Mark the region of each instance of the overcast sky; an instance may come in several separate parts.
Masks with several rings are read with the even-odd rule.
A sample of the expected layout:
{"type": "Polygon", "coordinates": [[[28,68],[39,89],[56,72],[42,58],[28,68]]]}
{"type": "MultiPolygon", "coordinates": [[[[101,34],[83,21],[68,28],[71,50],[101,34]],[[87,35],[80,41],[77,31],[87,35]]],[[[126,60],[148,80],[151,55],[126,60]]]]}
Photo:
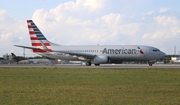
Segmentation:
{"type": "MultiPolygon", "coordinates": [[[[0,56],[5,55],[3,54],[14,52],[16,55],[21,56],[23,55],[23,49],[15,47],[14,45],[24,45],[31,46],[30,40],[27,27],[26,20],[31,18],[36,24],[49,41],[62,45],[98,45],[96,44],[105,45],[147,45],[156,47],[163,51],[167,54],[174,54],[174,46],[176,46],[176,53],[180,55],[180,0],[0,0],[0,56]]],[[[26,49],[26,56],[37,56],[34,54],[30,50],[26,49]]]]}

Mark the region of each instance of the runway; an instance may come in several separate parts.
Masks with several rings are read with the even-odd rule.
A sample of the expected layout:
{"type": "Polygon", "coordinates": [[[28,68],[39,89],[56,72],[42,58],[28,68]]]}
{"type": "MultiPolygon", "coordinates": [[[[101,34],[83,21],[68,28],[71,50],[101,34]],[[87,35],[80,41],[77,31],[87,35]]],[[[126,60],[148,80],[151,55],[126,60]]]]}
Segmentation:
{"type": "Polygon", "coordinates": [[[147,65],[149,64],[101,64],[100,66],[96,66],[92,65],[93,66],[87,66],[79,64],[52,64],[54,65],[50,64],[49,65],[37,64],[0,64],[0,68],[180,68],[180,64],[155,64],[152,66],[147,65]]]}

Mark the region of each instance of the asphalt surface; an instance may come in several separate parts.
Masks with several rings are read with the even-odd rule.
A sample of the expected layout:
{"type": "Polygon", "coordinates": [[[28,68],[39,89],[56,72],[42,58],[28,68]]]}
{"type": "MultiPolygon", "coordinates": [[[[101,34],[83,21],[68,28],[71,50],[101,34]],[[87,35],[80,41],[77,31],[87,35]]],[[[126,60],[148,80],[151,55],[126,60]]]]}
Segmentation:
{"type": "Polygon", "coordinates": [[[43,64],[0,64],[0,68],[55,68],[53,67],[60,68],[180,68],[180,64],[155,64],[152,66],[147,65],[149,64],[101,64],[100,66],[96,66],[92,65],[93,66],[88,66],[80,64],[49,64],[47,65],[43,64]]]}

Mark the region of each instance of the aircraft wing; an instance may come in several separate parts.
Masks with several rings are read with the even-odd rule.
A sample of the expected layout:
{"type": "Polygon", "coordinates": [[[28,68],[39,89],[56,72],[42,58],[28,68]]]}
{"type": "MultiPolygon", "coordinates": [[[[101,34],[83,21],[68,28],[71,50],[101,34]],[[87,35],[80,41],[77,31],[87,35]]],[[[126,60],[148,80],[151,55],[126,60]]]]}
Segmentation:
{"type": "Polygon", "coordinates": [[[92,54],[82,53],[72,52],[58,51],[53,50],[53,52],[58,52],[62,53],[76,57],[80,57],[88,59],[91,59],[95,57],[97,55],[92,54]]]}
{"type": "Polygon", "coordinates": [[[34,47],[22,46],[18,45],[14,45],[14,46],[24,48],[31,49],[42,50],[42,49],[34,47]]]}

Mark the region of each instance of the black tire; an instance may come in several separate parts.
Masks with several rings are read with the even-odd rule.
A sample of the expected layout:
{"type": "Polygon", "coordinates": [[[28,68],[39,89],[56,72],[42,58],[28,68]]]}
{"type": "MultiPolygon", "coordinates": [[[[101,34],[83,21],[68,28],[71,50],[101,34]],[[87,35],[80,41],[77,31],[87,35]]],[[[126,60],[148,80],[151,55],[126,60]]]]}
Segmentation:
{"type": "Polygon", "coordinates": [[[91,62],[87,61],[89,62],[86,62],[86,66],[91,66],[91,62]]]}
{"type": "Polygon", "coordinates": [[[149,63],[149,66],[152,66],[152,63],[149,63]]]}
{"type": "Polygon", "coordinates": [[[100,66],[100,64],[93,64],[96,66],[100,66]]]}

